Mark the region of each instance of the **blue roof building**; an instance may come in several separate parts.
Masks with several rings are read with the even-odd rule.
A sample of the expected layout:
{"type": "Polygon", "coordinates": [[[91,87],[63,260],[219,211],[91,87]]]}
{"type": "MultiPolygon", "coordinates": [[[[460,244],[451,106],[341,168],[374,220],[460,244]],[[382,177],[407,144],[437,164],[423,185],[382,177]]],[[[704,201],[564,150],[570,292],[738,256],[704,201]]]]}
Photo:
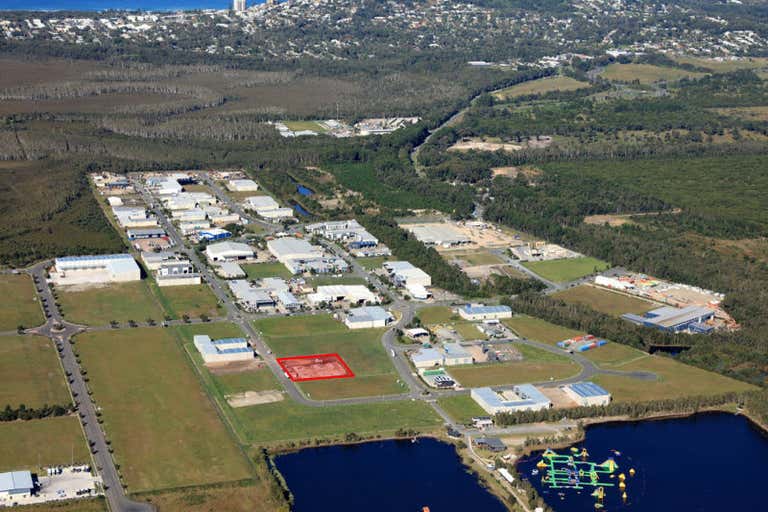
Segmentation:
{"type": "Polygon", "coordinates": [[[582,406],[594,406],[607,405],[611,399],[611,394],[606,390],[593,382],[585,381],[567,385],[561,388],[565,393],[578,404],[582,406]]]}
{"type": "Polygon", "coordinates": [[[708,308],[699,306],[689,306],[682,308],[678,308],[671,306],[665,306],[646,313],[642,316],[630,313],[622,315],[622,318],[638,325],[655,328],[661,330],[674,333],[681,332],[686,332],[708,334],[714,330],[713,326],[704,323],[714,318],[714,311],[708,308]]]}
{"type": "Polygon", "coordinates": [[[501,305],[497,305],[489,306],[481,304],[466,304],[458,310],[460,316],[467,320],[485,320],[506,318],[510,318],[512,315],[512,311],[509,306],[501,305]]]}
{"type": "Polygon", "coordinates": [[[17,497],[30,495],[34,488],[31,472],[27,471],[15,471],[13,472],[0,473],[0,496],[17,497]]]}

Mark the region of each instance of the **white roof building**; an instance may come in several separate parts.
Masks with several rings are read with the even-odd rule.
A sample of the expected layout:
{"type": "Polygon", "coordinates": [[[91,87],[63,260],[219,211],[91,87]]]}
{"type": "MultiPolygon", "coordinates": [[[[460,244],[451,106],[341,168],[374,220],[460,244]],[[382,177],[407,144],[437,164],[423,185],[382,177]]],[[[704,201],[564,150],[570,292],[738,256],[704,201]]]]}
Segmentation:
{"type": "Polygon", "coordinates": [[[28,471],[14,471],[10,472],[0,473],[0,496],[10,498],[29,497],[34,489],[34,486],[31,473],[28,471]]]}
{"type": "Polygon", "coordinates": [[[565,394],[580,406],[600,406],[609,404],[611,400],[611,395],[607,390],[592,382],[586,381],[566,385],[561,387],[565,394]]]}
{"type": "Polygon", "coordinates": [[[226,186],[228,190],[236,192],[248,192],[257,191],[259,188],[258,184],[254,181],[250,179],[235,179],[227,182],[226,186]]]}
{"type": "Polygon", "coordinates": [[[463,319],[472,321],[483,320],[508,318],[512,318],[512,311],[510,307],[505,305],[498,305],[488,306],[481,304],[466,304],[458,309],[459,314],[463,319]]]}
{"type": "Polygon", "coordinates": [[[430,368],[442,365],[443,363],[443,354],[436,349],[432,348],[422,348],[410,356],[415,367],[419,369],[426,368],[430,368]]]}
{"type": "Polygon", "coordinates": [[[154,176],[147,179],[147,186],[158,195],[173,195],[181,193],[183,189],[175,177],[161,176],[154,176]]]}
{"type": "Polygon", "coordinates": [[[318,258],[322,256],[323,252],[322,248],[312,245],[305,240],[289,237],[284,237],[273,240],[267,241],[267,248],[272,255],[279,261],[283,263],[290,260],[306,260],[318,258]]]}
{"type": "Polygon", "coordinates": [[[50,273],[51,280],[57,285],[88,284],[98,284],[103,283],[137,281],[141,279],[141,270],[131,254],[109,254],[111,255],[79,256],[56,258],[53,269],[50,273]]]}
{"type": "Polygon", "coordinates": [[[244,278],[246,275],[245,271],[236,263],[232,262],[223,262],[216,268],[216,272],[222,277],[228,279],[240,278],[244,278]]]}
{"type": "Polygon", "coordinates": [[[226,338],[217,340],[213,340],[207,335],[194,335],[193,340],[195,346],[206,364],[213,363],[226,363],[238,361],[247,361],[254,359],[254,351],[248,344],[246,339],[242,338],[226,338]]]}
{"type": "Polygon", "coordinates": [[[238,304],[245,309],[254,311],[264,308],[276,307],[276,302],[267,289],[256,287],[246,280],[233,280],[226,283],[237,300],[238,304]]]}
{"type": "Polygon", "coordinates": [[[353,309],[352,309],[345,315],[344,320],[345,325],[350,329],[377,328],[386,327],[395,318],[390,313],[380,306],[367,306],[353,309]]]}
{"type": "Polygon", "coordinates": [[[397,285],[406,287],[411,286],[420,286],[424,287],[431,286],[431,277],[425,272],[406,261],[393,261],[391,262],[386,262],[382,265],[392,277],[397,285]]]}
{"type": "Polygon", "coordinates": [[[489,387],[475,388],[471,390],[471,396],[488,414],[509,413],[529,410],[535,411],[552,407],[552,402],[534,386],[530,384],[522,384],[514,386],[513,390],[498,392],[489,387]]]}
{"type": "Polygon", "coordinates": [[[273,210],[279,208],[279,205],[271,196],[263,195],[261,196],[251,196],[245,199],[244,206],[248,209],[260,211],[264,211],[273,210]]]}
{"type": "Polygon", "coordinates": [[[371,303],[379,303],[379,298],[366,287],[362,285],[330,285],[326,286],[318,286],[316,292],[307,296],[309,302],[314,305],[322,303],[330,303],[342,301],[347,301],[354,304],[371,303]]]}
{"type": "Polygon", "coordinates": [[[253,258],[256,255],[254,249],[249,245],[242,243],[227,241],[207,245],[205,252],[208,259],[212,262],[220,262],[242,260],[253,258]]]}
{"type": "Polygon", "coordinates": [[[468,365],[474,363],[471,354],[464,349],[459,343],[443,343],[442,350],[444,357],[443,364],[447,366],[462,365],[468,365]]]}
{"type": "Polygon", "coordinates": [[[263,218],[275,221],[282,219],[294,217],[294,209],[286,207],[280,207],[282,208],[266,209],[257,209],[256,213],[263,218]]]}

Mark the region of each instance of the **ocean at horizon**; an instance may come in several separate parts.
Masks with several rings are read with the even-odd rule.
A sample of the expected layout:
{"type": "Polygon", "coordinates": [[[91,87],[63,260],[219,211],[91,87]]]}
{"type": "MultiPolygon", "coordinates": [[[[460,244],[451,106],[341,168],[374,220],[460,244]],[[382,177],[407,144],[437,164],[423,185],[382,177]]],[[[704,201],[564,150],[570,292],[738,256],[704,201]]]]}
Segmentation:
{"type": "MultiPolygon", "coordinates": [[[[0,11],[14,11],[18,10],[29,11],[88,11],[121,10],[166,11],[212,9],[227,9],[231,4],[231,0],[159,0],[155,1],[143,0],[32,0],[28,1],[22,0],[0,0],[0,11]]],[[[265,0],[248,0],[248,6],[260,4],[265,0]]]]}

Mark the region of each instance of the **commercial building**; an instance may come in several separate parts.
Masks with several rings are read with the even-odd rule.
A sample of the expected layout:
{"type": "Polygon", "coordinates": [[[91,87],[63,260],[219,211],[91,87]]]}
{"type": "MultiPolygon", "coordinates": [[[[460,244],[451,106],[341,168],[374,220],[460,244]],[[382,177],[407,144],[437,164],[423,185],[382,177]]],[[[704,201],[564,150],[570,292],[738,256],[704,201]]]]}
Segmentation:
{"type": "Polygon", "coordinates": [[[246,280],[239,279],[226,282],[228,286],[235,297],[237,302],[243,309],[251,311],[257,311],[266,308],[273,308],[277,305],[276,301],[271,295],[268,290],[263,288],[254,286],[246,280]]]}
{"type": "Polygon", "coordinates": [[[344,301],[352,304],[379,303],[379,298],[366,287],[362,285],[328,285],[326,286],[318,286],[316,293],[309,294],[307,298],[310,303],[314,305],[318,305],[324,303],[332,303],[344,301]]]}
{"type": "Polygon", "coordinates": [[[234,179],[228,181],[226,185],[227,189],[234,192],[253,192],[258,190],[259,188],[258,184],[254,181],[250,179],[234,179]]]}
{"type": "Polygon", "coordinates": [[[473,360],[471,354],[464,349],[459,343],[444,343],[442,347],[442,351],[444,355],[443,362],[444,366],[465,365],[472,364],[473,360]]]}
{"type": "Polygon", "coordinates": [[[378,306],[367,306],[358,308],[352,309],[344,316],[344,323],[350,329],[377,328],[386,327],[394,318],[391,314],[383,308],[378,306]]]}
{"type": "Polygon", "coordinates": [[[194,344],[206,364],[213,363],[227,363],[239,361],[248,361],[254,359],[254,352],[248,344],[246,339],[242,338],[229,338],[213,340],[207,335],[194,335],[193,340],[194,344]]]}
{"type": "Polygon", "coordinates": [[[149,270],[158,270],[162,264],[166,262],[181,261],[181,259],[175,252],[171,251],[149,252],[141,252],[141,259],[149,270]]]}
{"type": "Polygon", "coordinates": [[[30,471],[14,471],[10,472],[0,473],[0,497],[8,499],[21,498],[26,498],[31,496],[34,489],[34,485],[30,471]]]}
{"type": "Polygon", "coordinates": [[[600,386],[592,382],[585,381],[566,385],[561,387],[564,393],[581,406],[600,406],[609,404],[611,400],[611,394],[606,390],[600,386]]]}
{"type": "Polygon", "coordinates": [[[153,227],[158,225],[157,221],[154,217],[150,217],[144,207],[138,206],[115,206],[111,208],[120,226],[124,228],[132,228],[153,227]]]}
{"type": "Polygon", "coordinates": [[[305,226],[306,232],[312,234],[320,236],[330,240],[340,242],[352,249],[359,249],[377,246],[379,242],[377,238],[372,235],[355,220],[351,220],[335,221],[316,223],[305,226]]]}
{"type": "Polygon", "coordinates": [[[294,209],[286,207],[282,207],[280,208],[271,209],[265,210],[256,210],[256,213],[263,218],[273,221],[278,221],[282,219],[285,219],[294,217],[294,209]]]}
{"type": "Polygon", "coordinates": [[[467,244],[471,243],[470,238],[448,224],[444,224],[432,223],[434,224],[412,225],[404,225],[403,227],[412,233],[419,241],[428,246],[437,246],[448,247],[467,244]]]}
{"type": "Polygon", "coordinates": [[[322,248],[312,245],[305,240],[289,237],[284,237],[268,241],[267,246],[268,251],[279,261],[285,264],[286,261],[295,260],[308,260],[317,258],[322,256],[323,252],[322,248]]]}
{"type": "Polygon", "coordinates": [[[250,259],[255,257],[255,252],[253,248],[247,244],[229,241],[225,241],[208,245],[205,250],[207,258],[212,262],[220,262],[244,260],[250,259]]]}
{"type": "Polygon", "coordinates": [[[181,194],[179,195],[163,198],[161,200],[167,210],[173,212],[193,209],[197,207],[197,200],[188,194],[181,194]]]}
{"type": "Polygon", "coordinates": [[[279,204],[270,196],[264,195],[262,196],[251,196],[246,198],[244,202],[245,208],[257,211],[264,211],[273,210],[279,208],[279,204]]]}
{"type": "Polygon", "coordinates": [[[191,208],[193,209],[177,210],[172,213],[173,219],[182,222],[197,221],[201,221],[207,219],[207,214],[203,209],[197,208],[191,208]]]}
{"type": "Polygon", "coordinates": [[[480,448],[488,450],[496,453],[505,451],[507,448],[505,444],[499,438],[491,437],[481,437],[474,440],[475,444],[480,448]]]}
{"type": "Polygon", "coordinates": [[[635,288],[634,283],[614,277],[599,275],[595,277],[595,284],[601,286],[615,289],[620,290],[630,290],[635,288]]]}
{"type": "Polygon", "coordinates": [[[197,236],[200,240],[209,242],[212,241],[222,240],[228,238],[232,236],[230,232],[226,230],[219,228],[207,228],[197,230],[197,236]]]}
{"type": "Polygon", "coordinates": [[[158,286],[176,286],[201,284],[201,276],[196,271],[192,263],[186,260],[171,262],[165,262],[161,264],[155,276],[158,286]]]}
{"type": "Polygon", "coordinates": [[[279,304],[283,306],[287,311],[293,311],[301,309],[302,305],[300,301],[289,291],[285,290],[286,291],[278,291],[275,296],[279,304]]]}
{"type": "Polygon", "coordinates": [[[475,388],[471,390],[471,397],[487,412],[492,415],[500,413],[510,413],[522,411],[535,411],[549,408],[553,405],[550,400],[534,386],[530,384],[521,384],[514,387],[512,391],[506,391],[498,392],[489,387],[475,388]]]}
{"type": "Polygon", "coordinates": [[[509,318],[512,316],[512,311],[510,307],[504,305],[488,306],[481,304],[466,304],[458,309],[459,314],[463,319],[473,321],[509,318]]]}
{"type": "Polygon", "coordinates": [[[153,238],[158,238],[166,236],[166,232],[161,228],[157,227],[151,228],[131,228],[126,230],[126,233],[129,240],[133,241],[133,240],[153,238]]]}
{"type": "Polygon", "coordinates": [[[169,176],[154,176],[147,178],[146,183],[147,187],[158,195],[173,195],[181,193],[183,189],[175,177],[169,176]]]}
{"type": "Polygon", "coordinates": [[[715,311],[709,308],[700,306],[689,306],[681,308],[677,308],[672,306],[666,306],[648,312],[641,316],[629,313],[622,315],[622,318],[638,325],[655,328],[664,331],[676,333],[679,332],[686,332],[708,334],[714,330],[714,326],[704,323],[712,320],[715,315],[715,311]]]}
{"type": "Polygon", "coordinates": [[[131,254],[113,254],[109,255],[63,257],[55,259],[54,267],[50,273],[51,281],[57,285],[90,284],[136,281],[141,279],[141,270],[131,254]]]}
{"type": "Polygon", "coordinates": [[[237,264],[233,262],[223,262],[216,268],[216,272],[222,277],[228,279],[237,279],[246,277],[246,272],[237,264]]]}
{"type": "Polygon", "coordinates": [[[409,329],[405,329],[404,332],[405,336],[411,339],[418,341],[422,340],[427,341],[431,338],[429,331],[423,328],[411,328],[409,329]]]}
{"type": "Polygon", "coordinates": [[[186,221],[180,222],[178,226],[181,233],[186,236],[194,234],[198,231],[202,229],[208,229],[211,227],[211,223],[207,220],[199,220],[197,221],[186,221]]]}
{"type": "Polygon", "coordinates": [[[425,272],[406,261],[392,261],[383,263],[384,268],[392,278],[396,285],[406,287],[420,286],[423,287],[431,286],[431,277],[425,272]]]}
{"type": "Polygon", "coordinates": [[[316,274],[340,273],[349,271],[349,264],[341,258],[330,256],[323,256],[311,259],[296,259],[288,260],[284,262],[285,267],[293,274],[298,274],[306,272],[310,272],[316,274]]]}
{"type": "Polygon", "coordinates": [[[406,288],[407,293],[414,299],[421,300],[426,300],[432,297],[432,293],[423,286],[414,284],[415,285],[407,285],[406,288]]]}
{"type": "Polygon", "coordinates": [[[410,356],[412,362],[417,369],[430,368],[442,365],[443,361],[443,354],[434,348],[422,348],[410,356]]]}

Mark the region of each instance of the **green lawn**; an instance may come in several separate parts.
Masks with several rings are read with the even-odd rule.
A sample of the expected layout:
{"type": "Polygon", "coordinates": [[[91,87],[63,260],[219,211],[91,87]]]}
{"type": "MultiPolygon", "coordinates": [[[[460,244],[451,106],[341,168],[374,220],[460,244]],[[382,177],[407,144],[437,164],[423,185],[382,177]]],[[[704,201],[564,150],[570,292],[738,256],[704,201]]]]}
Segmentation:
{"type": "Polygon", "coordinates": [[[643,401],[661,399],[669,399],[688,396],[696,396],[720,394],[733,391],[737,392],[755,389],[754,386],[678,362],[670,358],[658,356],[649,355],[623,365],[618,365],[619,369],[627,371],[649,371],[659,375],[659,380],[650,382],[638,380],[620,376],[597,375],[592,380],[612,393],[614,401],[643,401]]]}
{"type": "Polygon", "coordinates": [[[314,131],[318,133],[325,133],[327,130],[320,125],[317,121],[286,121],[282,122],[292,131],[300,131],[309,130],[314,131]]]}
{"type": "Polygon", "coordinates": [[[648,64],[642,64],[630,63],[626,64],[614,63],[607,66],[601,75],[604,79],[628,82],[636,80],[643,84],[650,84],[659,81],[675,81],[685,78],[699,78],[705,74],[677,68],[657,66],[648,64]]]}
{"type": "Polygon", "coordinates": [[[354,378],[304,382],[300,386],[312,399],[329,399],[390,394],[395,394],[405,391],[404,387],[398,383],[398,377],[381,342],[384,329],[370,329],[348,330],[345,326],[328,315],[309,317],[274,318],[257,322],[256,326],[266,334],[266,341],[276,356],[280,357],[328,353],[338,353],[355,374],[354,378]]]}
{"type": "Polygon", "coordinates": [[[547,77],[535,80],[524,82],[499,91],[493,94],[496,98],[504,100],[522,96],[526,96],[534,94],[542,94],[555,91],[570,91],[589,87],[590,83],[581,81],[565,76],[557,76],[553,77],[547,77]]]}
{"type": "Polygon", "coordinates": [[[449,307],[445,306],[432,306],[417,310],[417,315],[418,317],[424,325],[431,325],[445,323],[449,322],[453,319],[459,317],[449,307]]]}
{"type": "Polygon", "coordinates": [[[444,409],[454,420],[463,424],[470,424],[473,417],[484,416],[488,416],[488,413],[483,409],[472,399],[470,395],[466,394],[447,397],[438,399],[438,405],[444,409]]]}
{"type": "Polygon", "coordinates": [[[517,347],[524,356],[524,360],[520,361],[503,363],[478,364],[454,367],[448,369],[449,373],[453,376],[465,387],[476,387],[509,384],[515,384],[545,381],[551,379],[557,380],[573,376],[579,372],[579,366],[564,356],[560,356],[534,347],[518,344],[517,347]]]}
{"type": "Polygon", "coordinates": [[[471,266],[488,265],[500,265],[504,263],[504,261],[496,255],[487,250],[478,250],[474,251],[451,251],[442,253],[442,257],[450,261],[455,259],[462,260],[471,266]]]}
{"type": "Polygon", "coordinates": [[[7,404],[15,408],[22,404],[36,408],[46,405],[66,405],[72,402],[53,342],[46,338],[35,336],[1,336],[0,341],[0,408],[7,404]]]}
{"type": "Polygon", "coordinates": [[[248,279],[255,280],[267,277],[276,277],[284,279],[290,279],[293,275],[282,263],[276,262],[270,263],[261,263],[241,265],[242,269],[246,272],[248,279]]]}
{"type": "Polygon", "coordinates": [[[148,318],[152,318],[157,321],[162,320],[165,314],[158,301],[152,294],[146,282],[142,281],[110,284],[104,287],[75,291],[66,287],[58,287],[58,299],[62,307],[62,312],[67,320],[75,323],[94,326],[104,326],[115,320],[122,323],[131,320],[142,322],[148,318]]]}
{"type": "Polygon", "coordinates": [[[74,455],[74,463],[91,464],[91,459],[80,424],[76,416],[66,416],[36,420],[5,422],[0,423],[0,472],[28,469],[33,472],[47,466],[71,464],[74,455]]]}
{"type": "Polygon", "coordinates": [[[347,433],[366,434],[393,432],[400,428],[416,429],[420,431],[433,430],[442,424],[441,419],[428,405],[420,401],[401,401],[345,406],[311,407],[302,406],[292,401],[279,402],[235,409],[234,413],[244,428],[248,442],[256,444],[292,440],[342,436],[347,433]]]}
{"type": "Polygon", "coordinates": [[[43,324],[45,320],[35,292],[34,285],[31,277],[25,274],[0,276],[0,331],[14,330],[20,325],[27,327],[33,327],[43,324]]]}
{"type": "Polygon", "coordinates": [[[378,257],[370,257],[356,258],[355,261],[366,270],[369,271],[381,268],[384,262],[392,260],[392,257],[382,256],[378,257]]]}
{"type": "Polygon", "coordinates": [[[591,274],[597,272],[610,268],[610,264],[601,260],[590,257],[581,257],[579,258],[572,258],[532,262],[522,262],[524,266],[544,278],[554,282],[566,282],[575,280],[591,274]]]}
{"type": "Polygon", "coordinates": [[[103,412],[104,427],[115,451],[115,457],[131,492],[231,481],[251,477],[250,467],[221,422],[181,349],[172,329],[146,328],[140,329],[86,333],[78,336],[76,346],[86,368],[95,400],[103,412]]]}
{"type": "Polygon", "coordinates": [[[180,318],[185,314],[191,317],[199,317],[204,314],[210,317],[215,317],[221,315],[222,311],[217,308],[217,298],[207,285],[196,285],[165,287],[159,288],[159,292],[165,300],[167,309],[173,312],[172,316],[175,318],[180,318]]]}
{"type": "Polygon", "coordinates": [[[548,344],[553,345],[560,341],[584,334],[585,333],[553,324],[541,319],[524,315],[517,315],[511,318],[501,320],[505,325],[511,329],[521,337],[548,344]]]}
{"type": "Polygon", "coordinates": [[[586,305],[597,311],[614,316],[620,316],[626,313],[642,314],[659,306],[651,302],[612,291],[588,285],[581,285],[558,293],[551,295],[566,302],[586,305]]]}

